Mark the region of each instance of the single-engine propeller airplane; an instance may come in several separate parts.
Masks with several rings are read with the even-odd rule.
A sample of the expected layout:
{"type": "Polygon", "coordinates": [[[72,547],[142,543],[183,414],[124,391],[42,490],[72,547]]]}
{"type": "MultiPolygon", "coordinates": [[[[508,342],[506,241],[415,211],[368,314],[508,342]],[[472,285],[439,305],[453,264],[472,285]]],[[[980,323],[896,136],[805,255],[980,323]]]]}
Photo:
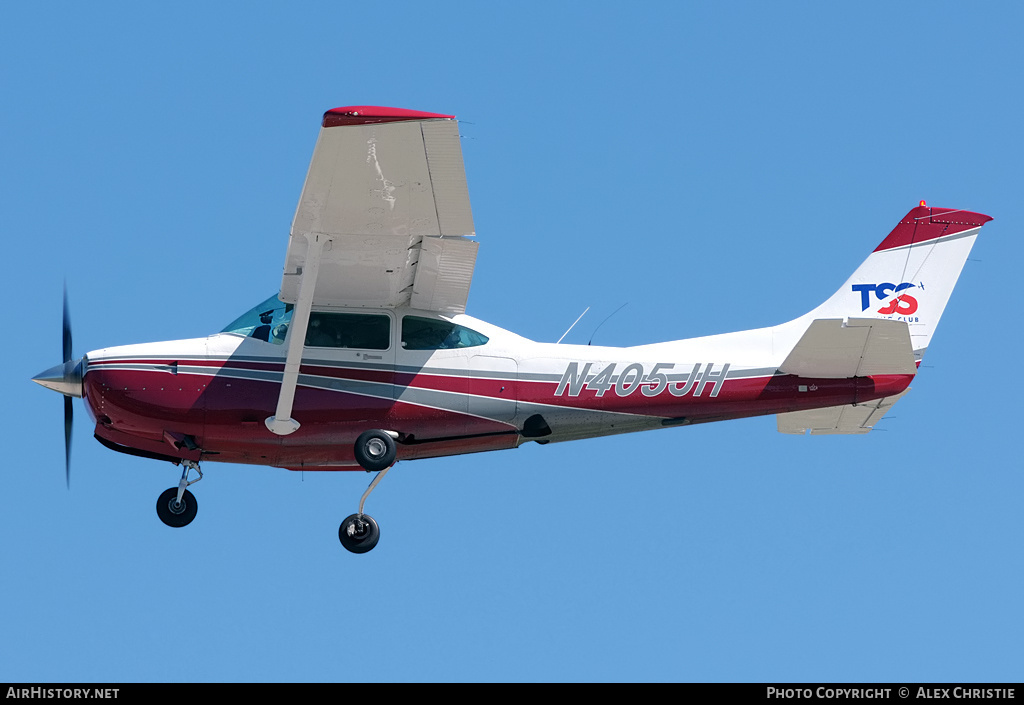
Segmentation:
{"type": "Polygon", "coordinates": [[[280,290],[214,335],[195,339],[104,348],[74,359],[65,292],[63,362],[33,379],[65,396],[66,475],[68,479],[72,397],[83,397],[99,442],[112,450],[184,466],[178,485],[160,495],[156,513],[170,527],[185,527],[196,515],[198,503],[188,487],[201,479],[200,461],[269,465],[294,470],[364,470],[377,473],[353,514],[339,526],[339,539],[347,550],[362,554],[378,544],[379,526],[363,509],[368,495],[396,461],[514,448],[527,441],[548,443],[771,414],[783,433],[864,434],[907,392],[986,215],[950,208],[914,206],[832,297],[802,317],[774,327],[631,347],[537,343],[464,314],[478,248],[469,201],[457,123],[452,115],[357,105],[326,111],[292,225],[280,290]]]}

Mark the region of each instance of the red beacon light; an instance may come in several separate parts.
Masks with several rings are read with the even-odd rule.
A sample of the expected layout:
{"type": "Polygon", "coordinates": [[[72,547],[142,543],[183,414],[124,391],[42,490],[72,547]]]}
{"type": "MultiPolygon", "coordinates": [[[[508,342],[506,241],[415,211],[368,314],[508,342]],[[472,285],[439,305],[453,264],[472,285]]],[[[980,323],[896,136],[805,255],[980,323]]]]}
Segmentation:
{"type": "Polygon", "coordinates": [[[919,204],[921,207],[925,207],[926,206],[926,202],[925,200],[921,200],[919,204]]]}

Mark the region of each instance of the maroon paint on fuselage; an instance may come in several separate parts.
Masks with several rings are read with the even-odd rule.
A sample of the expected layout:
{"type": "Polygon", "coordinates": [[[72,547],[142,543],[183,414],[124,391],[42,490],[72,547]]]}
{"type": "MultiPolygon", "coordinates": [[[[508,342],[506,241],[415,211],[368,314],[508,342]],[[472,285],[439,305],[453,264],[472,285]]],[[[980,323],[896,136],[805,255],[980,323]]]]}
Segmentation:
{"type": "Polygon", "coordinates": [[[202,459],[303,469],[358,470],[352,448],[358,433],[371,428],[395,429],[416,442],[399,444],[398,460],[433,457],[515,447],[522,441],[511,424],[473,415],[473,397],[516,399],[521,405],[542,404],[568,410],[597,410],[671,419],[686,417],[690,423],[762,415],[863,402],[900,393],[906,389],[914,375],[886,375],[849,379],[808,379],[785,374],[725,380],[717,395],[674,397],[666,391],[656,397],[608,393],[600,397],[588,389],[577,396],[555,396],[556,382],[519,381],[314,365],[302,366],[302,374],[338,380],[355,380],[395,387],[397,397],[405,387],[452,392],[465,399],[465,413],[414,404],[391,398],[301,386],[295,392],[294,416],[303,424],[294,434],[279,437],[268,430],[263,421],[274,413],[280,381],[244,379],[217,373],[225,368],[281,374],[282,364],[227,360],[188,360],[188,366],[210,368],[209,374],[172,373],[149,369],[111,369],[115,366],[173,364],[174,360],[100,361],[91,364],[84,379],[85,401],[97,423],[97,434],[116,443],[185,459],[199,459],[198,452],[176,447],[167,439],[167,432],[190,435],[203,450],[202,459]]]}

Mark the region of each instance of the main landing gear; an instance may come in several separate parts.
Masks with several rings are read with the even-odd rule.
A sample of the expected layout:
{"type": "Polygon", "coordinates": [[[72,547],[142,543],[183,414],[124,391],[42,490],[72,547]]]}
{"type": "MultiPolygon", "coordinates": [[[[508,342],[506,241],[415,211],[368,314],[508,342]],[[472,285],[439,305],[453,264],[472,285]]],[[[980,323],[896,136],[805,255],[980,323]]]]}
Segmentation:
{"type": "Polygon", "coordinates": [[[393,465],[397,456],[396,434],[377,429],[363,432],[357,439],[354,450],[357,461],[366,471],[378,473],[361,498],[358,512],[347,517],[339,526],[339,540],[348,551],[355,553],[366,553],[376,546],[380,536],[379,526],[373,518],[363,513],[363,507],[368,496],[393,465]]]}
{"type": "Polygon", "coordinates": [[[168,526],[178,528],[188,525],[196,516],[198,507],[197,502],[193,494],[185,488],[202,479],[202,473],[197,462],[191,461],[184,461],[184,469],[178,487],[169,489],[162,493],[158,499],[156,509],[160,520],[168,526]],[[200,476],[194,480],[188,481],[189,471],[194,469],[200,476]]]}
{"type": "MultiPolygon", "coordinates": [[[[357,439],[354,450],[357,461],[366,471],[378,473],[360,499],[358,512],[347,517],[339,526],[339,540],[348,551],[359,554],[368,552],[377,545],[380,535],[379,524],[362,510],[369,495],[394,464],[397,456],[397,433],[376,429],[364,432],[357,439]]],[[[161,521],[168,526],[178,528],[186,526],[193,521],[197,514],[198,504],[196,498],[187,488],[202,479],[203,475],[198,464],[193,461],[183,461],[184,468],[178,485],[163,492],[157,500],[156,510],[161,521]],[[189,475],[193,469],[199,476],[191,481],[189,475]]]]}

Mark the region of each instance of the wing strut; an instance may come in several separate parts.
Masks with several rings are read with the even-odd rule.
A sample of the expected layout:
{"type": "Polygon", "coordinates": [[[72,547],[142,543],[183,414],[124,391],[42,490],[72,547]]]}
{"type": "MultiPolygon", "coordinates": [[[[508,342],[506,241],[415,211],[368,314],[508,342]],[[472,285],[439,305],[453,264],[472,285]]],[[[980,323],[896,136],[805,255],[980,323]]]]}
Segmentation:
{"type": "Polygon", "coordinates": [[[304,266],[300,275],[299,289],[291,324],[289,328],[287,353],[281,387],[275,415],[265,419],[265,424],[271,432],[282,436],[291,434],[300,427],[300,423],[291,418],[295,392],[298,380],[307,329],[324,245],[329,239],[327,235],[315,233],[305,233],[308,248],[304,266]]]}

